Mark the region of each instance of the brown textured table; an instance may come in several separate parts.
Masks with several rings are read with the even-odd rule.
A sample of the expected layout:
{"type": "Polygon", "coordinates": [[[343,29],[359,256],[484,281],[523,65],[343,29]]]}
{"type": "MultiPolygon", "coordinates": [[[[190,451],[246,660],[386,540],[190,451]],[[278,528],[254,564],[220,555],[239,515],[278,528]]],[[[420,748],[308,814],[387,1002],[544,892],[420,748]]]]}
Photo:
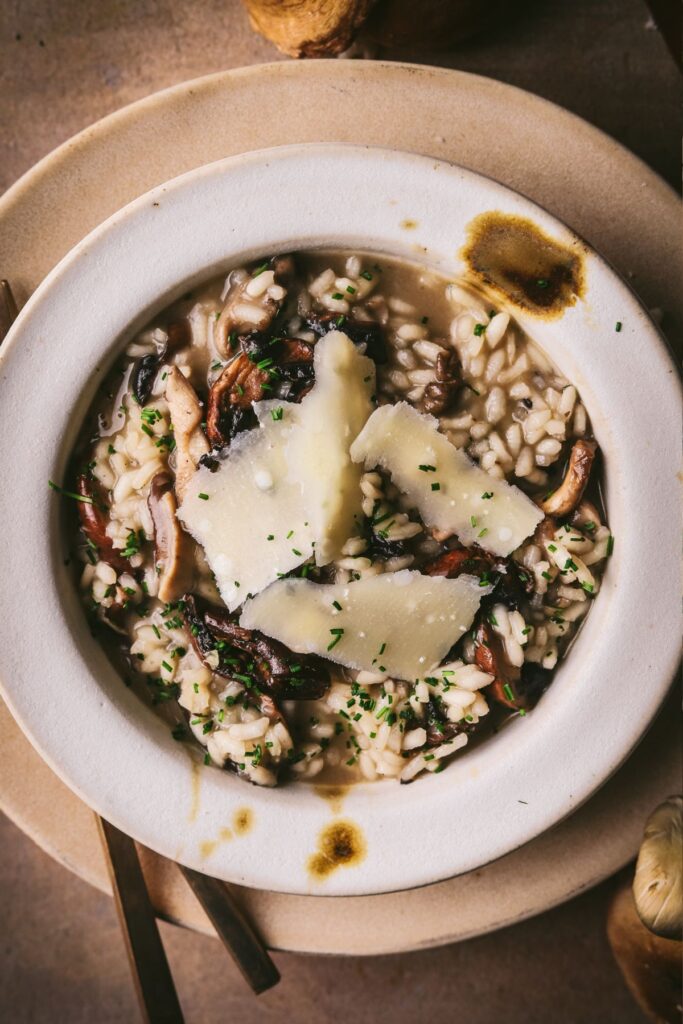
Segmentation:
{"type": "MultiPolygon", "coordinates": [[[[284,983],[255,1004],[216,941],[168,926],[161,926],[188,1020],[207,1023],[247,1015],[255,1021],[324,1021],[351,1014],[356,1021],[434,1019],[490,1022],[505,1017],[514,1022],[641,1021],[641,1016],[623,987],[604,938],[604,911],[613,883],[607,883],[567,905],[503,932],[444,949],[368,960],[277,956],[284,983]]],[[[174,0],[61,0],[7,0],[0,10],[0,188],[8,186],[40,156],[98,117],[166,85],[215,70],[274,59],[270,45],[251,34],[237,0],[196,0],[191,6],[174,0]]],[[[677,181],[680,86],[674,67],[640,0],[556,0],[526,5],[526,14],[503,32],[491,32],[449,54],[382,54],[461,68],[508,81],[559,102],[620,139],[675,185],[677,181]]],[[[7,822],[0,833],[3,867],[0,887],[3,928],[0,1005],[11,1007],[13,1021],[117,1022],[135,1020],[135,1003],[111,901],[59,867],[7,822]]]]}

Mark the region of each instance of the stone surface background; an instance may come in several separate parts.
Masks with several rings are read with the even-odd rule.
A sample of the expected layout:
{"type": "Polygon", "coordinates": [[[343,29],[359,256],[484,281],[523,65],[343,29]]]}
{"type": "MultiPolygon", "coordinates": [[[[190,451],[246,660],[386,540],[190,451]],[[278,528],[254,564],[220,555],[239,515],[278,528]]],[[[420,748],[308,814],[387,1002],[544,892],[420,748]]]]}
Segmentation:
{"type": "MultiPolygon", "coordinates": [[[[261,1024],[302,1024],[346,1018],[357,1022],[435,1020],[482,1024],[505,1019],[513,1024],[638,1023],[644,1019],[622,984],[605,939],[605,908],[617,881],[613,879],[562,907],[493,935],[437,950],[381,958],[319,958],[276,954],[284,981],[256,1003],[217,941],[162,924],[162,932],[188,1022],[205,1024],[242,1018],[261,1024]]],[[[252,33],[238,0],[59,0],[5,0],[0,7],[0,192],[59,143],[105,114],[170,84],[218,70],[281,58],[269,44],[252,33]]],[[[449,53],[383,52],[380,56],[460,68],[518,85],[567,107],[623,142],[676,187],[679,182],[680,78],[642,0],[548,0],[519,4],[520,16],[449,53]]],[[[0,875],[0,1005],[12,1022],[117,1024],[136,1020],[136,1006],[112,902],[57,865],[8,822],[1,821],[0,836],[3,869],[0,875]]]]}

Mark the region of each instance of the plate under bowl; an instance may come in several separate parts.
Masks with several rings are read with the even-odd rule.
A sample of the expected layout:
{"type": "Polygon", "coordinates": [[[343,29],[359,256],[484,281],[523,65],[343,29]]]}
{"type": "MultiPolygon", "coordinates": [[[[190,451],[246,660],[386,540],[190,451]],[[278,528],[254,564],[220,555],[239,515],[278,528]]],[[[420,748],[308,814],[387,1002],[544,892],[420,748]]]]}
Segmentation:
{"type": "Polygon", "coordinates": [[[677,576],[674,559],[679,394],[672,365],[657,330],[621,279],[565,227],[526,199],[481,176],[432,159],[376,149],[328,145],[287,147],[236,157],[198,169],[154,190],[120,211],[77,246],[45,280],[23,311],[3,349],[0,472],[6,498],[0,510],[4,574],[0,595],[0,672],[7,701],[28,736],[59,776],[100,813],[156,851],[236,883],[285,892],[356,895],[408,888],[469,871],[522,845],[573,811],[618,767],[646,729],[668,689],[677,658],[677,576]],[[363,859],[319,881],[307,870],[322,829],[330,823],[329,808],[312,787],[300,784],[274,791],[256,789],[225,773],[192,763],[161,722],[128,691],[90,634],[63,560],[57,499],[47,490],[47,478],[59,479],[84,412],[123,339],[188,287],[239,260],[278,250],[319,246],[364,247],[419,260],[445,273],[460,274],[459,251],[473,217],[492,210],[528,217],[556,240],[583,251],[586,296],[553,322],[520,315],[522,324],[581,391],[605,456],[607,500],[616,547],[593,611],[538,709],[435,775],[403,788],[391,783],[357,785],[346,795],[341,815],[359,828],[367,850],[363,859]],[[215,842],[238,810],[249,808],[252,827],[230,843],[215,842]]]}

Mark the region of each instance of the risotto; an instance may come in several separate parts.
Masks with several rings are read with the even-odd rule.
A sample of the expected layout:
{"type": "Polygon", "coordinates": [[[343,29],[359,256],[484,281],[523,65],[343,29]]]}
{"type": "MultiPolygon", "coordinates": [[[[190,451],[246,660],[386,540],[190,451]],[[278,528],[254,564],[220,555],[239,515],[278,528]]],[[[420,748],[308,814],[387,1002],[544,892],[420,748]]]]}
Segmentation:
{"type": "Polygon", "coordinates": [[[122,676],[165,716],[175,740],[202,745],[206,762],[268,787],[293,778],[346,782],[392,778],[408,783],[424,772],[440,772],[454,754],[514,716],[526,716],[541,697],[596,596],[613,541],[600,502],[591,425],[579,394],[506,312],[466,286],[419,266],[373,254],[321,251],[274,257],[234,269],[176,301],[130,342],[94,402],[74,456],[72,484],[63,493],[74,500],[74,556],[85,606],[122,676]]]}

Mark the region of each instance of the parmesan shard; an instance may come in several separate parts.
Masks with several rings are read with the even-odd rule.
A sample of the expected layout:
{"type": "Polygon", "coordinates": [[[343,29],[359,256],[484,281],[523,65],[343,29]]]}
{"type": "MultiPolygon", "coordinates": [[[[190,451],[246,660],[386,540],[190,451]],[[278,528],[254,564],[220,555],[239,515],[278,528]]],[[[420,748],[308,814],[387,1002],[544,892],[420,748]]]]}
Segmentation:
{"type": "Polygon", "coordinates": [[[455,447],[438,429],[438,422],[434,417],[420,413],[406,402],[377,408],[351,447],[351,458],[369,468],[379,467],[389,472],[395,485],[409,498],[427,526],[454,532],[465,546],[476,545],[499,556],[508,556],[529,536],[543,518],[543,513],[520,489],[504,481],[495,479],[474,464],[462,450],[455,447]]]}
{"type": "Polygon", "coordinates": [[[482,586],[478,578],[465,575],[452,579],[425,576],[416,571],[404,570],[358,580],[348,584],[317,584],[304,579],[280,580],[246,603],[240,619],[241,626],[260,630],[299,653],[315,653],[347,667],[381,672],[393,677],[412,681],[423,677],[441,663],[451,648],[470,627],[481,600],[491,590],[490,586],[482,586]]]}
{"type": "Polygon", "coordinates": [[[215,473],[202,466],[187,481],[178,515],[187,530],[202,545],[224,602],[231,611],[241,605],[249,594],[257,594],[276,579],[294,569],[314,555],[321,566],[336,558],[352,531],[355,517],[361,515],[360,467],[351,461],[349,447],[371,414],[375,380],[374,363],[359,352],[346,335],[332,331],[317,343],[314,356],[315,385],[300,404],[269,400],[254,405],[261,426],[236,437],[215,473]]]}
{"type": "Polygon", "coordinates": [[[324,336],[314,347],[315,385],[299,406],[287,446],[287,457],[292,478],[300,483],[314,533],[316,562],[320,567],[341,556],[341,548],[353,531],[354,519],[360,520],[362,513],[360,484],[362,469],[351,460],[348,450],[374,409],[371,399],[375,389],[375,367],[372,360],[362,355],[345,334],[335,330],[324,336]]]}
{"type": "Polygon", "coordinates": [[[186,528],[203,547],[223,600],[231,612],[243,603],[249,593],[256,594],[282,574],[288,573],[312,556],[314,539],[300,485],[290,479],[286,454],[286,446],[291,427],[289,412],[294,407],[282,402],[282,419],[263,416],[260,427],[237,436],[230,447],[228,455],[215,472],[201,466],[188,483],[178,516],[186,528]]]}

